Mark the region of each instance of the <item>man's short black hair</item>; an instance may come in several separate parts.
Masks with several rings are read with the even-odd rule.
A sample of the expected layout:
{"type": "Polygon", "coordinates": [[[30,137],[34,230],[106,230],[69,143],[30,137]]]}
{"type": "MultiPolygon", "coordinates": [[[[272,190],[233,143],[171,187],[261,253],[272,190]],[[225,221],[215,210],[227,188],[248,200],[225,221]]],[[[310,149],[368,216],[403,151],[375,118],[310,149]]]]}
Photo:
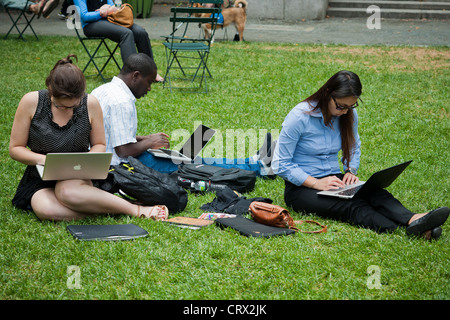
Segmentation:
{"type": "Polygon", "coordinates": [[[153,59],[146,54],[142,53],[136,53],[138,54],[133,54],[128,57],[124,63],[123,67],[120,73],[122,75],[126,75],[136,71],[140,71],[141,75],[145,77],[151,74],[154,74],[156,78],[157,71],[157,67],[153,59]]]}

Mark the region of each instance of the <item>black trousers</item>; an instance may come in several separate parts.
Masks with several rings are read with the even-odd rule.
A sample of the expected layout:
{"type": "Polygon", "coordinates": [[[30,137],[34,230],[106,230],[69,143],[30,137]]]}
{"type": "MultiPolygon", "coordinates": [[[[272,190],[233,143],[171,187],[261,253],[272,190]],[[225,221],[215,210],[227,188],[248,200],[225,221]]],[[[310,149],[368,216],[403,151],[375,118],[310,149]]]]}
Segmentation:
{"type": "Polygon", "coordinates": [[[317,195],[317,190],[301,186],[297,186],[287,181],[285,181],[285,191],[284,195],[286,204],[298,212],[313,213],[321,217],[347,222],[379,232],[392,232],[400,226],[406,226],[408,222],[414,214],[406,208],[386,190],[381,189],[364,198],[344,199],[326,196],[317,195]]]}
{"type": "Polygon", "coordinates": [[[124,62],[130,55],[138,52],[148,54],[154,61],[150,40],[148,34],[144,28],[136,24],[135,24],[130,28],[123,27],[112,23],[106,20],[98,20],[100,21],[93,22],[86,25],[83,30],[85,35],[89,37],[93,37],[100,36],[105,37],[115,42],[118,42],[120,47],[122,60],[124,62]]]}

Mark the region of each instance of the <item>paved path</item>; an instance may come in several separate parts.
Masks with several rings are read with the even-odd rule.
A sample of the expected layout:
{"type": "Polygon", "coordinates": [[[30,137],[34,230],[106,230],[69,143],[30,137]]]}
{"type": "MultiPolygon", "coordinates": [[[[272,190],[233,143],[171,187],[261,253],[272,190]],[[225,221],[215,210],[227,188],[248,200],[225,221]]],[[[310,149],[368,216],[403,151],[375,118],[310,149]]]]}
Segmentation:
{"type": "MultiPolygon", "coordinates": [[[[420,46],[450,46],[450,22],[446,20],[381,20],[381,29],[367,29],[367,19],[356,18],[358,19],[330,18],[325,20],[287,23],[277,21],[248,19],[244,35],[245,41],[285,42],[290,43],[345,44],[352,45],[397,45],[420,46]]],[[[136,23],[146,28],[151,39],[161,39],[160,36],[170,33],[171,25],[169,21],[170,7],[163,5],[155,5],[151,17],[146,19],[136,19],[136,23]]],[[[49,19],[40,18],[33,21],[33,27],[38,35],[75,35],[74,31],[67,28],[65,21],[58,19],[56,9],[49,19]]],[[[5,34],[11,26],[10,20],[5,12],[0,12],[0,34],[5,34]]],[[[231,25],[228,29],[228,37],[232,40],[235,28],[231,25]]],[[[223,31],[219,30],[216,35],[218,40],[223,39],[223,31]]]]}

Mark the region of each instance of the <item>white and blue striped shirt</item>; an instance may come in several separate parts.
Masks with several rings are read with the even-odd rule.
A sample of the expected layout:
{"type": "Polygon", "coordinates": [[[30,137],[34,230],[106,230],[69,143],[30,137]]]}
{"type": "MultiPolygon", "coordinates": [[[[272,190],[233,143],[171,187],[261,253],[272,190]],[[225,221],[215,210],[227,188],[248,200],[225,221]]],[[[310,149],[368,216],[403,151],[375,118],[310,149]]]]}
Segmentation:
{"type": "Polygon", "coordinates": [[[137,142],[136,138],[137,128],[137,114],[135,104],[136,98],[125,83],[119,77],[114,77],[111,81],[93,90],[91,94],[97,98],[102,108],[106,139],[106,152],[111,152],[114,154],[110,165],[116,165],[122,162],[127,162],[127,159],[119,157],[115,152],[114,148],[119,146],[137,142]]]}

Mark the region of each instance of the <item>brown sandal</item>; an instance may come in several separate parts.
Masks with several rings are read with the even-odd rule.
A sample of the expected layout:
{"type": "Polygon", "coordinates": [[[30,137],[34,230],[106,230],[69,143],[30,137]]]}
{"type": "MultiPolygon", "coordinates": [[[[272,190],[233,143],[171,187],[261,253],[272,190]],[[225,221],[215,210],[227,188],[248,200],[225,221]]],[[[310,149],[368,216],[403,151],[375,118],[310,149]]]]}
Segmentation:
{"type": "Polygon", "coordinates": [[[45,2],[47,3],[45,4],[42,12],[42,16],[45,18],[48,18],[51,12],[58,6],[59,2],[59,0],[50,0],[45,2]]]}

